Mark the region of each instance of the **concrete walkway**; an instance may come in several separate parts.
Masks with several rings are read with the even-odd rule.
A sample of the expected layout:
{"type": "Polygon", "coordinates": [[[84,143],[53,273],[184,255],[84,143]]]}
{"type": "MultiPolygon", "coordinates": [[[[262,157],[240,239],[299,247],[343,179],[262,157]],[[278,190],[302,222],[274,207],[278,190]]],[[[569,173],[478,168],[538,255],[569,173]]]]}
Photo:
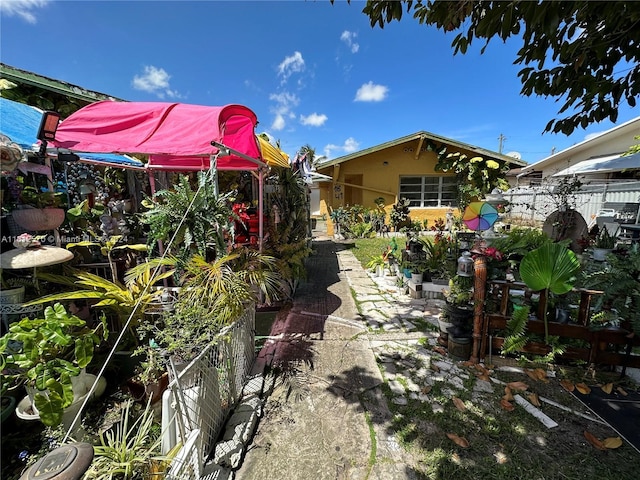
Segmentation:
{"type": "MultiPolygon", "coordinates": [[[[437,323],[437,301],[413,300],[399,293],[395,285],[395,277],[372,278],[345,246],[326,237],[315,237],[313,245],[314,252],[308,262],[308,279],[299,286],[291,310],[280,312],[272,328],[271,337],[262,350],[259,360],[268,362],[280,372],[279,381],[267,397],[257,431],[235,476],[239,480],[284,479],[417,479],[414,468],[416,461],[399,446],[391,433],[391,415],[381,388],[383,377],[376,361],[376,354],[384,364],[383,370],[392,390],[398,392],[398,403],[411,394],[395,378],[398,369],[422,368],[425,382],[428,376],[424,367],[404,358],[402,351],[423,352],[426,359],[432,351],[420,348],[418,341],[422,336],[433,345],[438,334],[416,330],[416,321],[425,320],[437,323]],[[370,327],[380,333],[370,333],[370,327]]],[[[420,395],[420,386],[410,381],[408,385],[415,395],[420,395]]]]}
{"type": "MultiPolygon", "coordinates": [[[[414,400],[436,413],[444,411],[446,407],[429,394],[435,384],[447,399],[452,399],[471,388],[471,401],[478,406],[494,401],[495,391],[504,388],[498,380],[479,375],[463,363],[454,361],[437,344],[437,325],[437,319],[444,301],[437,299],[412,299],[396,286],[395,277],[374,277],[364,270],[347,246],[323,236],[315,236],[313,244],[314,253],[308,260],[308,279],[299,286],[291,309],[280,312],[272,328],[271,337],[259,354],[257,365],[271,364],[278,373],[274,387],[273,376],[267,379],[261,414],[254,437],[248,445],[240,467],[225,471],[228,479],[251,480],[281,479],[294,480],[414,480],[422,477],[417,467],[423,460],[399,445],[394,435],[399,417],[392,417],[386,401],[403,406],[414,400]]],[[[490,363],[503,363],[495,369],[518,373],[526,377],[524,370],[490,356],[490,363]]],[[[421,422],[420,428],[438,434],[437,426],[421,422]]]]}

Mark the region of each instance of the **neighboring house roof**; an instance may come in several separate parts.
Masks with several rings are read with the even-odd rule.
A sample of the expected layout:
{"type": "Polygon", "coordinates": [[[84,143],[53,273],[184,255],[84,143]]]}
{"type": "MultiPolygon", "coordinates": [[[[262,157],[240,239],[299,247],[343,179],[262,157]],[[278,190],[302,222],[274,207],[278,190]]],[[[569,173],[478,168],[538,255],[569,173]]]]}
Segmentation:
{"type": "Polygon", "coordinates": [[[403,137],[362,150],[318,164],[317,169],[323,169],[335,165],[372,153],[383,150],[409,142],[422,140],[430,140],[440,143],[474,152],[480,156],[493,158],[509,162],[514,167],[521,167],[527,165],[526,161],[471,145],[424,131],[420,131],[413,134],[403,137]]]}
{"type": "Polygon", "coordinates": [[[630,170],[640,169],[640,153],[636,153],[628,156],[622,156],[618,154],[591,158],[577,163],[572,166],[552,175],[553,176],[565,176],[590,173],[606,173],[630,170]]]}
{"type": "Polygon", "coordinates": [[[629,148],[628,141],[622,146],[619,142],[616,146],[616,140],[620,138],[628,138],[636,135],[640,135],[640,117],[633,119],[590,138],[530,165],[523,167],[520,176],[526,175],[535,172],[541,172],[557,166],[561,169],[565,169],[582,161],[589,160],[594,160],[599,156],[608,156],[615,155],[616,159],[629,148]]]}
{"type": "MultiPolygon", "coordinates": [[[[87,104],[102,100],[108,100],[121,101],[123,100],[107,94],[89,90],[63,81],[53,79],[31,72],[23,70],[1,63],[0,64],[0,78],[7,80],[15,85],[19,89],[23,86],[28,86],[35,87],[49,95],[53,93],[74,99],[79,100],[83,103],[87,104]]],[[[0,90],[8,89],[3,85],[0,90]]],[[[10,95],[1,95],[13,99],[10,95]]]]}

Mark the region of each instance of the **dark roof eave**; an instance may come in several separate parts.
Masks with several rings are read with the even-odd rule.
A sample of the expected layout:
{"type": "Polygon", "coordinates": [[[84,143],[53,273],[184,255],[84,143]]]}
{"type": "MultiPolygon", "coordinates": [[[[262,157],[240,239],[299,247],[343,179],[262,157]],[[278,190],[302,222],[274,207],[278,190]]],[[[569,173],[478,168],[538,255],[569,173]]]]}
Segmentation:
{"type": "Polygon", "coordinates": [[[31,85],[72,98],[91,103],[102,100],[125,101],[123,100],[106,94],[85,89],[76,85],[42,76],[34,73],[26,71],[1,63],[0,64],[0,77],[4,78],[14,83],[31,85]]]}

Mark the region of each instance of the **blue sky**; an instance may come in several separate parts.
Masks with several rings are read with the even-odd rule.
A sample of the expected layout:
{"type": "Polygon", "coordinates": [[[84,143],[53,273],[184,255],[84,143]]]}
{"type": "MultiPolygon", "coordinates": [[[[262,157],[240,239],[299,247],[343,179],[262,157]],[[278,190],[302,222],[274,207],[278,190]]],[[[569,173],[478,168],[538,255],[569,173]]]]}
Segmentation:
{"type": "MultiPolygon", "coordinates": [[[[365,2],[292,1],[84,1],[0,0],[0,59],[3,63],[130,101],[172,101],[208,105],[242,104],[256,112],[259,122],[256,130],[280,141],[281,148],[291,155],[308,143],[320,157],[334,158],[423,130],[498,152],[500,135],[504,135],[502,153],[517,152],[530,164],[577,143],[614,126],[606,121],[575,132],[572,136],[541,134],[547,122],[555,117],[560,105],[552,99],[521,96],[517,65],[513,65],[520,41],[492,42],[482,56],[479,41],[467,54],[454,56],[450,45],[454,35],[417,24],[409,15],[383,29],[370,27],[369,20],[361,11],[365,2]]],[[[627,105],[619,111],[618,125],[639,115],[627,105]]]]}

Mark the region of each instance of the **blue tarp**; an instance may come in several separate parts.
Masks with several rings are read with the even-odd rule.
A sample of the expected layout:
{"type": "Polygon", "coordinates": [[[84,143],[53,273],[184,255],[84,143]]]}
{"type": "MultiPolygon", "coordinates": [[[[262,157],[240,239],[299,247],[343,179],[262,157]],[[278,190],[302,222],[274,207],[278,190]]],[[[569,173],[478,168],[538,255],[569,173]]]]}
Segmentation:
{"type": "MultiPolygon", "coordinates": [[[[42,110],[34,107],[0,97],[0,133],[7,136],[14,142],[18,144],[26,151],[36,152],[39,148],[37,144],[37,134],[43,114],[42,110]]],[[[107,166],[115,166],[144,168],[144,163],[128,156],[113,154],[97,154],[81,153],[79,158],[87,160],[93,163],[103,163],[107,166]]]]}

